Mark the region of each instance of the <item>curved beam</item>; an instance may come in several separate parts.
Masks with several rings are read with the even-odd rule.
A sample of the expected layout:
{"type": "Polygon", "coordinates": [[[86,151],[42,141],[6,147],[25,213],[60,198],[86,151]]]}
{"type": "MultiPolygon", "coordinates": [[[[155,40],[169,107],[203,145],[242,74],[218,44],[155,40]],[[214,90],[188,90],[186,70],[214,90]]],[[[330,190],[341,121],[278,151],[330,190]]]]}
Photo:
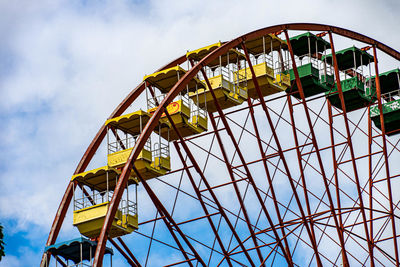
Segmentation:
{"type": "MultiPolygon", "coordinates": [[[[54,244],[57,238],[70,203],[73,195],[74,187],[74,183],[70,181],[64,194],[58,209],[50,231],[46,246],[49,246],[54,244]]],[[[106,134],[106,128],[104,124],[103,124],[90,144],[81,159],[74,173],[75,174],[85,171],[86,168],[90,162],[94,155],[104,138],[106,134]]],[[[141,82],[137,87],[130,92],[127,96],[114,110],[109,117],[109,119],[119,116],[129,107],[144,90],[145,88],[144,82],[141,82]]],[[[169,68],[176,65],[181,64],[186,60],[185,56],[181,56],[163,67],[157,70],[158,71],[169,68]]],[[[48,254],[44,253],[41,260],[41,267],[44,267],[46,262],[50,263],[50,258],[48,254]]]]}
{"type": "MultiPolygon", "coordinates": [[[[147,123],[126,164],[119,180],[119,184],[126,180],[130,172],[128,168],[137,157],[144,145],[151,132],[153,131],[165,108],[185,87],[188,82],[199,72],[201,68],[219,56],[225,53],[230,49],[239,46],[242,42],[256,38],[260,36],[285,30],[300,30],[323,31],[330,31],[336,34],[375,46],[379,49],[395,59],[400,60],[400,53],[392,48],[380,42],[359,33],[338,27],[328,25],[307,23],[294,23],[290,24],[284,24],[268,27],[251,32],[241,36],[226,43],[211,53],[200,61],[179,80],[160,104],[148,123],[147,123]]],[[[70,202],[72,198],[73,188],[72,182],[70,182],[63,197],[52,226],[46,245],[50,245],[54,244],[62,224],[70,202]]],[[[102,126],[89,146],[78,165],[75,174],[84,171],[104,138],[106,132],[104,126],[102,126]]],[[[144,83],[142,82],[128,95],[108,118],[112,118],[121,115],[126,109],[140,94],[144,89],[144,83]]],[[[183,63],[187,59],[183,56],[162,67],[160,70],[183,63]]],[[[117,201],[119,203],[118,197],[114,198],[118,194],[117,190],[113,196],[112,201],[117,201]]],[[[46,254],[43,254],[41,266],[44,266],[46,254]]],[[[101,243],[107,240],[100,240],[101,243]]]]}
{"type": "Polygon", "coordinates": [[[324,31],[330,31],[352,39],[370,44],[375,44],[378,48],[400,60],[400,53],[393,49],[373,39],[349,30],[327,25],[315,24],[284,24],[275,26],[268,27],[243,35],[224,44],[205,57],[194,66],[177,82],[166,96],[161,102],[151,118],[145,126],[134,147],[124,167],[114,193],[110,202],[110,207],[107,213],[103,226],[102,233],[100,234],[99,243],[96,250],[94,262],[97,264],[101,264],[106,242],[106,236],[107,226],[111,225],[112,220],[115,215],[118,204],[122,198],[123,189],[122,185],[125,184],[129,176],[134,162],[143,148],[147,140],[157,124],[162,114],[166,108],[173,100],[186,86],[203,67],[221,55],[225,54],[231,49],[237,47],[242,43],[248,40],[254,39],[258,37],[284,30],[301,30],[324,31]]]}

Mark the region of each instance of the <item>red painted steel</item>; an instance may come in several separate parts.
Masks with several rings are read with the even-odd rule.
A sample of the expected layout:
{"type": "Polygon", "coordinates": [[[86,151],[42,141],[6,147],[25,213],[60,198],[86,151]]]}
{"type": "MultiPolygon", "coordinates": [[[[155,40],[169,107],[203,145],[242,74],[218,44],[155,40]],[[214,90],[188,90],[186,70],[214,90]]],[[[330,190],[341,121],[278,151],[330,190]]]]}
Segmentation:
{"type": "MultiPolygon", "coordinates": [[[[272,26],[248,33],[224,44],[213,51],[190,69],[174,86],[162,101],[145,127],[130,155],[128,161],[124,167],[113,196],[100,237],[95,256],[95,266],[101,266],[108,230],[118,205],[134,161],[144,146],[150,134],[156,126],[167,105],[177,96],[179,92],[185,89],[186,85],[198,72],[203,71],[203,67],[232,48],[240,46],[244,42],[270,33],[285,32],[288,39],[287,30],[307,30],[328,32],[332,48],[336,78],[339,78],[332,37],[333,33],[372,45],[374,50],[375,68],[377,73],[376,47],[393,58],[400,60],[400,53],[393,49],[375,40],[352,31],[327,25],[298,23],[272,26]]],[[[262,200],[259,189],[255,184],[246,163],[223,112],[219,106],[218,113],[245,169],[244,175],[253,187],[262,208],[270,224],[270,228],[276,239],[276,246],[280,248],[290,266],[292,263],[291,254],[284,229],[288,223],[279,218],[279,226],[275,227],[270,218],[262,200]],[[277,231],[280,227],[283,237],[279,237],[277,231]]],[[[311,241],[311,246],[314,250],[318,265],[322,266],[315,240],[315,235],[312,230],[314,221],[309,210],[307,217],[303,211],[284,156],[277,137],[267,108],[259,87],[245,46],[243,45],[247,60],[249,64],[256,90],[260,98],[260,103],[270,124],[273,135],[278,146],[278,153],[275,154],[283,160],[286,173],[292,186],[293,193],[302,214],[302,219],[311,241]]],[[[356,159],[351,142],[351,137],[340,82],[338,82],[338,89],[343,109],[343,116],[345,121],[348,144],[350,148],[359,198],[362,217],[366,234],[365,239],[368,244],[368,248],[372,266],[374,261],[373,247],[384,253],[382,249],[372,242],[372,223],[370,223],[370,234],[366,223],[372,221],[372,217],[367,221],[362,196],[355,163],[356,159]]],[[[205,266],[205,264],[155,194],[148,185],[146,181],[139,177],[143,185],[162,217],[170,231],[171,235],[175,240],[190,266],[193,259],[189,259],[174,232],[177,231],[190,249],[198,262],[205,266]]],[[[46,245],[52,245],[56,240],[70,203],[75,185],[70,182],[64,195],[52,226],[46,245]]],[[[79,173],[85,170],[106,134],[105,126],[103,125],[87,149],[76,169],[75,173],[79,173]]],[[[110,116],[112,118],[121,115],[126,109],[145,89],[145,85],[142,83],[132,91],[110,116]]],[[[394,213],[394,209],[391,194],[390,174],[388,164],[386,164],[387,183],[389,192],[390,210],[390,215],[394,237],[395,262],[399,264],[394,213]]],[[[308,112],[308,108],[305,100],[297,70],[294,64],[294,72],[312,135],[311,139],[318,155],[320,150],[316,142],[308,112]]],[[[380,96],[379,78],[377,74],[377,83],[378,103],[381,114],[381,118],[384,158],[384,162],[388,163],[388,157],[380,96]]],[[[163,69],[183,63],[187,59],[183,56],[160,69],[163,69]]],[[[272,181],[268,174],[267,164],[268,156],[261,155],[267,177],[272,188],[272,181]]],[[[338,212],[339,221],[335,221],[337,231],[343,231],[342,212],[338,212]]],[[[192,154],[190,159],[196,171],[206,180],[192,154]]],[[[329,191],[329,187],[326,183],[326,189],[331,206],[330,212],[336,217],[329,191]]],[[[211,120],[214,127],[214,132],[218,140],[219,131],[211,114],[211,120]]],[[[190,151],[181,137],[180,143],[189,157],[190,151]]],[[[218,240],[226,258],[229,263],[228,253],[223,247],[222,241],[218,240]]],[[[319,155],[320,175],[326,178],[319,155]]],[[[41,266],[49,259],[50,254],[43,254],[41,266]]],[[[345,250],[342,232],[339,236],[340,246],[345,250]]],[[[304,194],[310,193],[303,180],[304,194]]],[[[230,229],[241,246],[240,240],[235,231],[230,229]]],[[[343,253],[344,265],[348,264],[347,255],[343,253]]],[[[297,152],[301,146],[296,142],[296,150],[299,158],[302,155],[297,152]]],[[[215,100],[215,96],[207,78],[206,81],[215,100]]],[[[262,266],[270,255],[265,258],[260,257],[262,266]]],[[[339,196],[338,182],[336,179],[336,195],[339,196]]],[[[134,259],[127,246],[122,243],[130,256],[134,259]]],[[[242,246],[242,252],[248,257],[247,250],[242,246]]],[[[294,63],[293,52],[288,41],[293,63],[294,63]]],[[[370,207],[372,211],[372,194],[370,193],[370,207]]],[[[184,170],[190,175],[189,167],[185,166],[184,170]]],[[[219,139],[220,148],[223,152],[223,144],[219,139]]],[[[214,188],[208,187],[208,192],[212,193],[214,188]]],[[[221,214],[226,212],[221,206],[220,210],[221,214]]],[[[214,226],[213,231],[217,237],[217,230],[214,226]]],[[[254,249],[259,250],[256,240],[254,249]]],[[[332,138],[332,154],[334,149],[334,142],[332,138]]],[[[253,124],[256,128],[254,116],[252,117],[253,124]]],[[[279,209],[275,205],[275,210],[279,213],[279,209]]],[[[284,171],[272,164],[279,171],[284,171]]],[[[250,113],[253,109],[249,103],[250,113]]],[[[258,143],[261,152],[262,144],[258,143]]],[[[294,128],[294,121],[292,117],[292,125],[294,128]]],[[[218,202],[216,196],[213,201],[218,202]]],[[[272,198],[277,202],[276,196],[272,198]]],[[[340,210],[340,202],[337,206],[340,210]]],[[[297,129],[293,128],[294,134],[297,129]]],[[[294,105],[290,104],[292,110],[294,105]]],[[[257,139],[260,139],[257,132],[257,139]]],[[[249,220],[246,220],[249,226],[249,220]]]]}
{"type": "Polygon", "coordinates": [[[140,263],[130,250],[129,248],[122,239],[121,237],[117,237],[117,239],[123,247],[134,262],[138,267],[141,267],[141,264],[140,263]]]}
{"type": "MultiPolygon", "coordinates": [[[[211,113],[209,114],[211,121],[212,125],[215,132],[220,149],[224,159],[225,164],[231,180],[233,183],[232,184],[234,188],[236,196],[240,205],[240,208],[245,218],[245,221],[248,229],[250,233],[251,238],[256,248],[257,247],[258,247],[258,242],[253,230],[246,206],[244,204],[243,197],[237,185],[238,184],[234,182],[235,178],[225,150],[224,146],[223,146],[221,138],[216,130],[216,124],[214,118],[213,118],[211,113]]],[[[257,248],[257,254],[261,262],[263,261],[263,257],[261,251],[257,248]]]]}
{"type": "Polygon", "coordinates": [[[284,165],[285,171],[289,181],[293,194],[295,198],[302,217],[307,231],[309,235],[312,246],[317,259],[318,266],[322,266],[322,263],[319,258],[319,254],[317,252],[317,245],[315,241],[312,237],[311,231],[309,227],[308,223],[305,219],[305,214],[301,204],[300,200],[296,191],[296,188],[293,182],[292,176],[291,176],[288,164],[282,151],[283,151],[277,134],[275,129],[273,126],[272,120],[268,109],[266,105],[259,86],[254,69],[253,69],[251,61],[245,45],[243,41],[241,45],[245,53],[246,59],[249,65],[252,74],[252,78],[259,98],[264,112],[270,126],[272,134],[278,150],[279,156],[282,161],[284,165]]]}
{"type": "MultiPolygon", "coordinates": [[[[53,245],[56,241],[58,235],[73,195],[73,182],[70,181],[64,194],[52,225],[46,245],[47,246],[53,245]]],[[[75,174],[79,173],[84,172],[101,143],[106,135],[106,128],[104,124],[103,124],[90,144],[80,161],[74,173],[75,174]]],[[[109,118],[113,118],[121,115],[143,91],[145,89],[143,81],[135,89],[131,91],[125,99],[120,103],[112,113],[109,118]]],[[[181,56],[183,57],[178,58],[160,69],[160,70],[183,63],[185,59],[185,56],[181,56]]],[[[44,253],[42,257],[41,263],[40,267],[44,267],[45,261],[50,262],[49,253],[44,253]]]]}
{"type": "MultiPolygon", "coordinates": [[[[333,202],[333,199],[331,195],[329,186],[326,175],[324,169],[322,160],[316,138],[314,130],[312,125],[311,120],[304,93],[299,74],[297,68],[295,59],[291,44],[287,31],[284,31],[286,37],[286,41],[288,46],[292,63],[293,70],[296,81],[297,86],[301,97],[301,99],[309,127],[311,135],[311,139],[317,155],[318,162],[320,166],[322,177],[327,195],[328,195],[329,205],[334,218],[335,224],[338,234],[344,257],[343,258],[343,262],[344,266],[349,266],[348,258],[347,258],[344,239],[343,238],[343,225],[339,225],[336,214],[333,202]]],[[[332,54],[335,59],[335,53],[332,46],[332,54]]],[[[339,71],[338,70],[337,65],[335,65],[335,70],[339,71]]],[[[337,86],[340,87],[340,85],[337,86]]]]}
{"type": "MultiPolygon", "coordinates": [[[[278,200],[276,196],[275,191],[270,173],[262,146],[261,139],[256,121],[254,114],[254,110],[251,104],[251,100],[249,98],[247,101],[249,108],[249,113],[250,113],[253,126],[256,136],[257,142],[259,149],[260,155],[262,159],[263,165],[266,175],[271,193],[273,200],[275,211],[277,215],[283,238],[284,243],[285,245],[285,249],[290,261],[293,262],[290,251],[289,244],[287,240],[285,230],[283,226],[283,222],[281,214],[279,208],[278,204],[278,200]]],[[[264,259],[263,264],[265,264],[265,260],[264,259]]],[[[265,258],[266,259],[269,257],[265,258]]]]}
{"type": "Polygon", "coordinates": [[[218,200],[213,190],[210,186],[202,171],[190,150],[186,144],[185,142],[181,142],[181,144],[187,154],[195,169],[200,176],[206,187],[208,192],[210,192],[215,204],[216,204],[221,215],[225,220],[229,228],[242,249],[251,266],[255,266],[250,256],[247,251],[244,247],[243,244],[230,221],[224,209],[218,200]]]}
{"type": "Polygon", "coordinates": [[[128,262],[131,266],[136,267],[141,265],[138,265],[131,259],[129,255],[125,253],[125,252],[113,239],[109,239],[110,242],[121,254],[128,262]]]}
{"type": "Polygon", "coordinates": [[[361,187],[355,160],[353,144],[352,143],[349,125],[347,115],[345,101],[343,93],[339,74],[339,70],[335,52],[335,49],[333,41],[332,32],[330,31],[328,32],[332,53],[333,65],[334,67],[337,89],[341,103],[342,113],[344,120],[347,136],[348,145],[350,150],[355,181],[356,181],[357,193],[358,193],[361,211],[363,222],[364,220],[364,228],[369,250],[371,264],[373,265],[373,245],[370,240],[370,237],[368,231],[368,227],[366,221],[366,217],[363,200],[362,195],[361,187]]]}
{"type": "MultiPolygon", "coordinates": [[[[179,157],[183,165],[184,166],[188,176],[191,184],[201,204],[203,210],[207,217],[207,219],[213,232],[224,255],[224,257],[227,261],[229,266],[233,266],[231,260],[219,235],[217,229],[214,224],[211,218],[210,218],[208,210],[197,187],[193,178],[187,166],[184,158],[177,143],[178,142],[173,142],[179,157]]],[[[182,142],[183,140],[181,136],[178,137],[180,138],[182,142]]]]}
{"type": "MultiPolygon", "coordinates": [[[[377,54],[375,45],[373,45],[373,52],[375,72],[376,89],[378,101],[378,108],[380,112],[380,119],[382,136],[382,140],[383,144],[382,147],[384,158],[385,171],[386,173],[389,202],[390,214],[391,221],[393,234],[396,237],[396,225],[394,215],[392,189],[390,177],[390,173],[388,159],[386,139],[386,134],[384,121],[384,117],[382,105],[381,91],[378,64],[377,54]]],[[[393,238],[394,251],[395,251],[396,266],[399,266],[399,255],[398,248],[397,239],[398,238],[393,238]]]]}
{"type": "MultiPolygon", "coordinates": [[[[310,228],[311,234],[310,238],[314,240],[315,243],[315,239],[316,240],[314,228],[314,224],[313,220],[311,216],[312,215],[312,211],[310,205],[309,198],[307,190],[306,181],[303,166],[302,160],[302,156],[297,135],[297,130],[295,126],[295,120],[293,114],[294,112],[292,103],[291,96],[288,95],[287,98],[289,106],[289,111],[291,119],[293,135],[295,143],[298,162],[302,184],[303,192],[306,203],[307,212],[309,217],[310,217],[310,228]]],[[[316,247],[316,255],[318,255],[318,247],[316,247]]]]}
{"type": "MultiPolygon", "coordinates": [[[[328,103],[328,110],[330,129],[331,149],[332,153],[333,165],[334,170],[335,186],[337,209],[341,210],[340,192],[339,188],[338,169],[338,163],[336,159],[335,145],[333,125],[332,107],[329,101],[327,101],[328,103]]],[[[339,223],[342,227],[343,225],[342,214],[340,213],[336,216],[338,216],[339,223]]],[[[342,249],[342,257],[346,257],[345,254],[345,249],[342,249]]],[[[340,233],[343,239],[343,231],[340,233]]]]}

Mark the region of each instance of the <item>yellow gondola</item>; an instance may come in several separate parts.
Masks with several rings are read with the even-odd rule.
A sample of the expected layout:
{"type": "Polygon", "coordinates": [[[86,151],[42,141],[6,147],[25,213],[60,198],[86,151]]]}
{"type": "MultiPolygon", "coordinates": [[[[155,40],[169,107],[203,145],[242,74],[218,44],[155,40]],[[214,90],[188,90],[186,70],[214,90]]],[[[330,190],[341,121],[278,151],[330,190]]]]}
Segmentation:
{"type": "MultiPolygon", "coordinates": [[[[152,74],[144,76],[143,80],[149,85],[154,86],[160,90],[163,94],[168,93],[177,82],[181,78],[186,74],[186,70],[179,66],[175,66],[152,74]]],[[[191,92],[195,91],[199,88],[204,87],[204,84],[195,77],[188,83],[186,90],[191,92]]]]}
{"type": "MultiPolygon", "coordinates": [[[[77,227],[80,233],[85,236],[90,238],[94,238],[98,237],[102,228],[104,221],[106,215],[109,207],[109,201],[102,203],[85,208],[73,211],[73,225],[77,227]]],[[[127,214],[123,214],[122,210],[117,210],[116,214],[113,221],[112,225],[108,233],[108,237],[112,238],[125,235],[130,233],[138,229],[138,218],[137,214],[133,215],[127,214]]]]}
{"type": "MultiPolygon", "coordinates": [[[[290,75],[288,74],[279,73],[275,75],[273,65],[273,59],[268,54],[274,51],[279,51],[287,46],[285,42],[279,38],[271,34],[254,39],[245,43],[246,48],[250,54],[256,58],[256,62],[262,61],[262,63],[255,64],[253,67],[261,92],[262,96],[266,96],[284,91],[290,86],[290,75]]],[[[252,74],[249,67],[238,71],[235,75],[235,79],[238,79],[237,76],[245,78],[243,82],[247,82],[247,88],[249,97],[254,98],[259,98],[252,78],[252,74]]]]}
{"type": "MultiPolygon", "coordinates": [[[[229,69],[225,69],[232,63],[237,64],[234,66],[239,66],[239,61],[244,60],[245,56],[235,49],[231,49],[228,53],[221,56],[209,63],[205,64],[210,70],[212,74],[208,78],[210,85],[213,90],[217,100],[222,109],[224,109],[242,104],[248,98],[246,85],[243,84],[241,80],[234,79],[234,74],[229,69]],[[220,74],[218,75],[213,75],[215,71],[219,70],[220,74]]],[[[216,105],[207,84],[206,85],[205,89],[199,89],[195,92],[190,92],[189,97],[199,106],[210,112],[214,112],[217,110],[216,105]]],[[[199,61],[223,44],[220,42],[186,53],[187,58],[195,61],[199,61]]]]}
{"type": "MultiPolygon", "coordinates": [[[[186,137],[201,133],[207,130],[207,118],[206,114],[194,114],[197,112],[191,112],[189,101],[189,99],[183,98],[182,99],[175,101],[171,103],[167,106],[167,111],[182,137],[186,137]]],[[[179,138],[176,132],[172,129],[171,125],[164,112],[160,119],[160,123],[169,125],[169,127],[161,128],[160,134],[164,139],[172,141],[174,140],[178,140],[179,138]]],[[[149,110],[149,113],[154,113],[157,107],[149,110]]]]}
{"type": "MultiPolygon", "coordinates": [[[[73,213],[73,225],[77,227],[81,234],[90,238],[95,238],[99,235],[106,215],[109,207],[109,192],[114,190],[121,171],[117,169],[107,166],[77,174],[72,177],[72,181],[78,182],[82,185],[88,186],[93,192],[98,191],[89,197],[91,198],[85,197],[78,199],[74,198],[75,209],[73,213]],[[95,203],[100,202],[99,205],[95,203]]],[[[124,235],[130,233],[138,228],[138,218],[136,210],[136,203],[129,201],[128,208],[118,209],[109,232],[109,237],[115,237],[124,235]],[[132,214],[128,212],[129,208],[129,204],[136,211],[132,214]]],[[[128,184],[137,184],[137,179],[131,175],[128,180],[128,184]]]]}
{"type": "MultiPolygon", "coordinates": [[[[121,173],[121,170],[108,166],[104,166],[99,168],[84,172],[73,175],[71,180],[76,181],[83,185],[87,186],[93,190],[96,190],[100,192],[108,190],[114,190],[118,177],[121,173]]],[[[128,184],[137,184],[138,180],[132,175],[128,179],[128,184]]]]}
{"type": "MultiPolygon", "coordinates": [[[[183,95],[179,95],[178,99],[167,106],[167,111],[182,137],[192,136],[193,135],[198,134],[207,130],[207,118],[206,114],[196,114],[198,107],[193,104],[191,105],[189,98],[183,95]]],[[[162,92],[167,93],[186,72],[182,67],[176,66],[144,77],[146,83],[152,84],[162,92]]],[[[165,139],[170,141],[180,139],[172,127],[164,112],[159,120],[161,124],[169,125],[169,128],[164,127],[157,132],[165,139]]],[[[184,93],[189,92],[193,92],[201,88],[205,87],[204,83],[200,81],[195,77],[189,82],[184,93]]],[[[154,103],[152,108],[147,111],[151,114],[154,113],[157,108],[157,103],[154,103]]]]}
{"type": "MultiPolygon", "coordinates": [[[[156,164],[156,158],[153,160],[151,145],[147,143],[138,156],[134,164],[136,169],[145,180],[165,175],[170,170],[169,155],[160,161],[158,158],[156,164]],[[165,163],[160,165],[159,162],[165,163]]],[[[145,111],[140,110],[135,112],[117,117],[106,121],[106,126],[112,127],[134,136],[140,134],[143,128],[151,117],[151,114],[145,111]]],[[[133,147],[127,148],[127,144],[124,149],[108,154],[108,166],[116,168],[123,167],[128,159],[133,147]]],[[[163,129],[169,125],[164,124],[159,125],[163,129]]]]}

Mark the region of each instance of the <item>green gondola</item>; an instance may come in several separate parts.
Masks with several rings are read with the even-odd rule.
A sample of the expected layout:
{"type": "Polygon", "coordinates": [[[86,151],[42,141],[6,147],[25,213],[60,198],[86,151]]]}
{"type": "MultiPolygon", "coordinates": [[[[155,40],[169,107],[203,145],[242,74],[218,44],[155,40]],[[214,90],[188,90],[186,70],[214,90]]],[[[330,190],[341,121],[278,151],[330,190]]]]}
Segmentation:
{"type": "MultiPolygon", "coordinates": [[[[327,92],[331,89],[334,83],[334,76],[327,73],[326,65],[324,63],[320,76],[320,70],[318,66],[321,62],[317,61],[322,57],[323,52],[330,48],[330,44],[322,38],[315,35],[309,32],[292,37],[290,40],[294,54],[301,60],[306,57],[308,57],[310,62],[297,66],[299,76],[305,96],[308,97],[327,92]]],[[[292,93],[293,96],[300,99],[293,69],[288,70],[290,74],[290,78],[292,86],[285,91],[288,93],[292,93]]]]}
{"type": "MultiPolygon", "coordinates": [[[[346,111],[352,111],[368,106],[376,101],[376,90],[374,84],[364,77],[361,73],[357,72],[357,68],[363,66],[367,66],[373,61],[373,57],[366,52],[353,46],[349,48],[336,52],[337,63],[339,71],[342,71],[348,78],[341,80],[341,85],[343,93],[346,111]]],[[[337,85],[336,83],[330,92],[326,92],[326,96],[332,105],[342,110],[341,102],[338,91],[337,85]]],[[[329,64],[333,65],[333,59],[331,54],[321,59],[324,60],[329,64]]]]}

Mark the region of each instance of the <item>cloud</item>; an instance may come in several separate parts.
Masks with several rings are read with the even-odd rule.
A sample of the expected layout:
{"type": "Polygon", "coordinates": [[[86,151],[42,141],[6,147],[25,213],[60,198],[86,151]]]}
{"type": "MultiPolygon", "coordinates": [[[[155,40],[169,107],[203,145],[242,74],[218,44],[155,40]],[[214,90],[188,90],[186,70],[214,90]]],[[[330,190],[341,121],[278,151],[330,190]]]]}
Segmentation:
{"type": "MultiPolygon", "coordinates": [[[[186,52],[220,40],[224,41],[253,30],[275,24],[291,22],[317,22],[337,25],[363,33],[394,47],[398,45],[400,38],[395,32],[399,25],[396,11],[400,9],[398,1],[324,1],[316,5],[314,1],[286,1],[283,5],[270,1],[220,1],[177,1],[155,0],[146,2],[122,0],[113,1],[105,0],[94,3],[82,0],[36,1],[0,1],[0,34],[3,38],[0,47],[0,121],[3,126],[0,136],[0,171],[0,221],[5,221],[13,230],[8,233],[15,236],[34,227],[41,239],[39,246],[43,246],[52,221],[67,184],[81,156],[100,126],[122,99],[141,81],[142,77],[186,52]]],[[[2,264],[6,263],[15,266],[28,264],[20,262],[12,251],[2,264]]],[[[75,233],[71,225],[71,219],[67,218],[64,224],[64,235],[75,233]]],[[[103,162],[104,154],[97,152],[97,162],[103,162]]],[[[37,263],[39,255],[33,255],[37,263]]],[[[224,196],[228,206],[229,197],[224,196]]]]}

